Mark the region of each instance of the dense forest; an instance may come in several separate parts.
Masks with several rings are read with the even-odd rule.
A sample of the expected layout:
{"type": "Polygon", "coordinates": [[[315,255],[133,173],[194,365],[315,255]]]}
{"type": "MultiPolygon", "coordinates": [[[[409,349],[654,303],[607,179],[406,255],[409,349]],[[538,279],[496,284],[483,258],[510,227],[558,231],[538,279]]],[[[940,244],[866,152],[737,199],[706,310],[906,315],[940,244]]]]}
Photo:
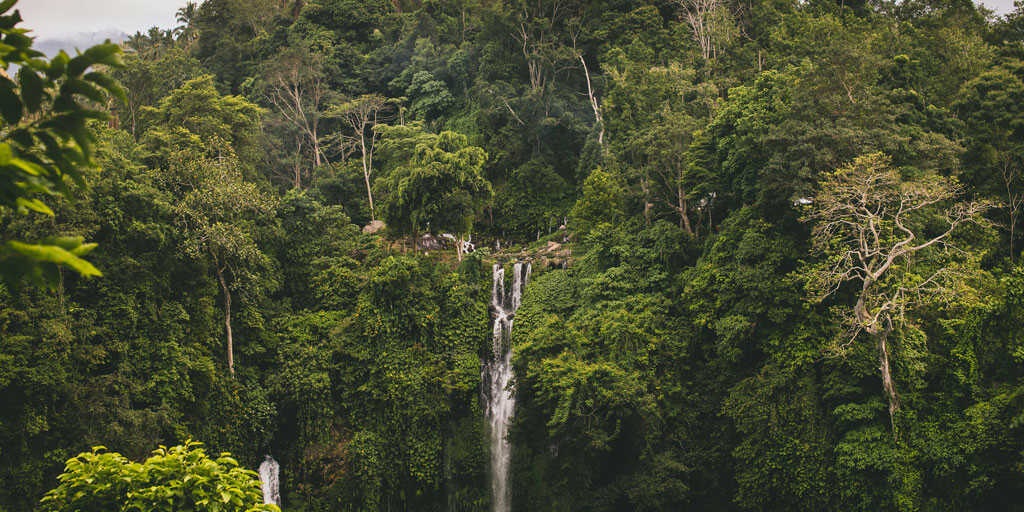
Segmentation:
{"type": "Polygon", "coordinates": [[[0,511],[110,509],[62,508],[42,501],[72,457],[97,445],[141,462],[156,448],[201,441],[211,455],[229,451],[241,466],[255,469],[270,455],[280,463],[280,506],[284,511],[740,511],[951,511],[1024,510],[1024,267],[1019,222],[1024,206],[1024,3],[1004,17],[964,0],[213,0],[181,6],[177,27],[156,27],[121,43],[46,58],[30,49],[33,19],[21,21],[8,0],[1,2],[0,178],[0,511]],[[498,494],[486,380],[491,363],[511,346],[513,416],[507,427],[508,467],[498,494]],[[511,307],[496,290],[514,286],[511,307]]]}

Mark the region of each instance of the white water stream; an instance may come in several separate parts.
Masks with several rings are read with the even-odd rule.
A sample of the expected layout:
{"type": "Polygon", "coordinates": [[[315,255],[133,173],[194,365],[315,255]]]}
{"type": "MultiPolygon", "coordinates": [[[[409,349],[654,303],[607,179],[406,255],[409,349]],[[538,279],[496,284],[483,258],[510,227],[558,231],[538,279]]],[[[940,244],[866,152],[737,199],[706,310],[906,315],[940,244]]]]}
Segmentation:
{"type": "Polygon", "coordinates": [[[521,303],[523,289],[529,280],[532,269],[529,263],[515,263],[513,269],[512,289],[508,293],[505,286],[505,269],[497,263],[493,267],[491,310],[493,320],[492,353],[490,359],[484,362],[482,373],[482,391],[486,409],[486,416],[490,429],[491,477],[493,511],[498,512],[509,512],[511,503],[509,484],[509,469],[511,458],[511,447],[507,439],[508,426],[514,412],[515,400],[511,389],[507,389],[514,374],[511,362],[512,354],[510,336],[515,313],[521,303]]]}
{"type": "Polygon", "coordinates": [[[279,485],[279,463],[268,454],[260,465],[258,469],[264,500],[264,504],[270,504],[281,505],[279,485]]]}

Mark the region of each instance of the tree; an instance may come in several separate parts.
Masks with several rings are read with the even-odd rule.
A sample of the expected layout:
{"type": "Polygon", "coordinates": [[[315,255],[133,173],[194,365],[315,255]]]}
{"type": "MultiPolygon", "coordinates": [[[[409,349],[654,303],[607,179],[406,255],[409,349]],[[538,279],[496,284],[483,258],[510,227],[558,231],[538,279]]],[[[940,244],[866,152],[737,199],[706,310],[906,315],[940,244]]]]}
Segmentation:
{"type": "Polygon", "coordinates": [[[577,24],[576,29],[571,35],[573,52],[582,65],[587,88],[587,94],[590,105],[594,113],[594,125],[598,132],[597,138],[598,146],[603,154],[606,150],[604,136],[605,131],[604,127],[603,116],[600,100],[595,90],[589,69],[583,54],[577,47],[579,32],[582,28],[582,25],[577,24]]]}
{"type": "Polygon", "coordinates": [[[659,212],[654,208],[667,209],[678,214],[679,226],[696,235],[700,228],[691,224],[691,216],[697,209],[689,205],[692,193],[688,177],[692,158],[689,152],[700,118],[708,117],[717,92],[711,85],[694,85],[694,71],[677,62],[662,66],[628,58],[622,50],[611,50],[606,64],[609,86],[606,102],[608,125],[612,144],[618,157],[636,171],[644,207],[645,222],[649,225],[659,212]]]}
{"type": "Polygon", "coordinates": [[[701,56],[708,65],[707,69],[710,74],[711,61],[718,58],[719,53],[724,45],[728,43],[739,35],[725,1],[721,0],[673,0],[680,8],[680,17],[689,26],[694,40],[701,50],[701,56]]]}
{"type": "Polygon", "coordinates": [[[245,179],[253,169],[259,150],[256,140],[261,109],[243,98],[235,96],[221,96],[213,85],[212,76],[207,75],[188,81],[161,100],[158,108],[146,107],[145,111],[152,125],[143,140],[153,164],[164,171],[160,176],[163,187],[174,195],[180,228],[185,237],[184,252],[211,265],[223,295],[228,369],[234,374],[234,340],[231,320],[233,301],[237,293],[255,295],[263,288],[272,287],[269,261],[256,244],[256,232],[273,218],[274,202],[254,183],[245,179]]]}
{"type": "Polygon", "coordinates": [[[543,97],[559,71],[577,60],[578,52],[563,45],[559,33],[565,23],[573,14],[579,12],[579,4],[574,0],[516,0],[508,4],[507,9],[515,12],[514,17],[510,19],[513,31],[511,35],[517,42],[527,67],[531,92],[538,97],[543,97]]]}
{"type": "Polygon", "coordinates": [[[602,224],[611,224],[621,219],[624,215],[623,194],[620,185],[613,175],[600,169],[596,169],[590,173],[583,185],[583,194],[573,207],[570,214],[571,229],[580,237],[584,238],[593,230],[602,224]]]}
{"type": "Polygon", "coordinates": [[[215,459],[208,457],[198,442],[188,441],[184,444],[169,448],[162,446],[153,451],[153,455],[142,463],[131,462],[118,453],[106,452],[103,446],[96,447],[67,461],[64,473],[57,478],[62,482],[42,499],[42,510],[49,512],[88,512],[146,510],[214,510],[230,512],[280,511],[276,505],[262,503],[262,494],[258,476],[255,472],[241,468],[229,453],[222,453],[215,459]]]}
{"type": "Polygon", "coordinates": [[[344,159],[355,151],[359,151],[371,215],[371,220],[376,220],[371,183],[371,177],[373,173],[373,165],[374,153],[379,136],[374,127],[387,121],[391,112],[391,103],[382,96],[370,93],[329,108],[327,116],[340,119],[350,131],[346,133],[340,133],[335,136],[344,159]]]}
{"type": "Polygon", "coordinates": [[[692,224],[690,218],[690,192],[687,188],[687,180],[691,164],[688,149],[694,138],[696,120],[684,114],[665,112],[649,129],[640,141],[648,153],[648,166],[652,171],[647,174],[656,177],[659,193],[653,194],[678,215],[679,219],[678,226],[691,235],[696,235],[697,231],[692,224]]]}
{"type": "Polygon", "coordinates": [[[414,250],[419,231],[429,228],[435,232],[452,232],[458,237],[457,252],[460,262],[462,258],[462,238],[471,233],[474,221],[493,194],[491,186],[482,176],[482,169],[488,155],[480,148],[469,145],[466,136],[445,130],[429,143],[418,143],[409,164],[392,171],[383,184],[389,193],[384,207],[385,217],[391,229],[409,230],[414,237],[414,250]]]}
{"type": "Polygon", "coordinates": [[[1001,198],[1007,214],[1009,237],[1009,250],[1011,262],[1016,260],[1016,227],[1024,202],[1024,193],[1022,181],[1024,170],[1024,63],[1016,60],[1009,60],[964,84],[953,107],[968,126],[968,151],[964,159],[973,176],[971,180],[980,191],[1001,198]]]}
{"type": "Polygon", "coordinates": [[[906,311],[927,301],[948,300],[965,291],[964,282],[971,274],[973,255],[951,236],[966,223],[987,224],[980,216],[991,204],[985,201],[957,201],[962,188],[954,182],[932,174],[904,179],[883,154],[871,154],[857,159],[829,176],[820,184],[820,191],[804,220],[812,223],[813,246],[825,256],[824,260],[801,271],[814,300],[820,301],[838,292],[844,283],[854,283],[855,304],[844,312],[846,329],[832,349],[836,354],[844,354],[862,331],[874,339],[878,354],[883,390],[888,402],[892,433],[897,437],[896,414],[900,409],[900,400],[890,361],[889,337],[906,319],[906,311]]]}
{"type": "Polygon", "coordinates": [[[179,221],[185,236],[184,250],[191,256],[208,261],[218,281],[224,300],[223,305],[228,371],[234,374],[234,340],[232,328],[232,315],[233,293],[256,295],[261,287],[267,287],[269,262],[256,243],[256,230],[270,221],[274,214],[274,202],[254,184],[243,180],[236,158],[230,157],[215,160],[207,159],[198,155],[184,153],[170,171],[188,184],[189,189],[178,203],[179,221]]]}
{"type": "MultiPolygon", "coordinates": [[[[330,93],[323,67],[324,56],[315,53],[309,48],[301,45],[283,50],[279,59],[267,66],[265,76],[267,87],[264,95],[267,100],[289,124],[293,125],[302,135],[305,144],[313,152],[313,164],[318,167],[327,161],[322,149],[319,130],[324,104],[330,93]]],[[[299,189],[302,185],[301,167],[296,166],[293,186],[299,189]]],[[[302,154],[300,142],[297,152],[302,154]]]]}
{"type": "Polygon", "coordinates": [[[176,13],[176,21],[182,24],[174,29],[176,35],[179,41],[184,41],[186,48],[190,47],[199,37],[198,29],[195,24],[197,8],[197,3],[190,1],[185,6],[178,9],[176,13]]]}
{"type": "Polygon", "coordinates": [[[147,126],[143,121],[143,107],[153,107],[172,90],[179,88],[186,82],[206,74],[199,63],[182,49],[176,48],[168,52],[163,58],[156,60],[142,58],[136,53],[127,53],[123,66],[115,70],[112,75],[125,90],[126,100],[117,104],[115,112],[119,123],[123,120],[129,127],[129,132],[137,141],[147,126]]]}
{"type": "MultiPolygon", "coordinates": [[[[40,196],[61,196],[70,200],[74,195],[64,178],[70,179],[78,188],[86,188],[81,169],[95,167],[91,148],[96,139],[89,125],[90,120],[105,120],[109,116],[98,107],[107,104],[109,94],[124,99],[124,93],[118,84],[104,72],[93,68],[102,65],[113,67],[121,65],[121,49],[108,41],[73,57],[62,51],[48,61],[41,52],[34,50],[26,29],[15,28],[22,21],[18,11],[8,14],[17,0],[0,2],[0,30],[4,43],[0,48],[0,66],[6,70],[11,65],[20,66],[16,82],[4,72],[0,73],[0,206],[24,213],[32,211],[52,216],[54,211],[41,200],[40,196]]],[[[61,238],[49,237],[36,243],[8,240],[0,248],[0,278],[13,288],[20,287],[24,277],[37,284],[57,285],[62,267],[87,277],[101,275],[95,267],[82,258],[96,246],[77,237],[61,238]]]]}
{"type": "Polygon", "coordinates": [[[143,107],[143,112],[150,126],[142,140],[143,146],[151,152],[153,166],[166,167],[170,162],[170,156],[180,149],[196,149],[209,158],[221,158],[231,154],[236,155],[246,172],[258,161],[261,149],[257,141],[260,125],[261,108],[240,96],[222,95],[217,91],[211,75],[204,75],[187,81],[160,100],[158,107],[143,107]]]}

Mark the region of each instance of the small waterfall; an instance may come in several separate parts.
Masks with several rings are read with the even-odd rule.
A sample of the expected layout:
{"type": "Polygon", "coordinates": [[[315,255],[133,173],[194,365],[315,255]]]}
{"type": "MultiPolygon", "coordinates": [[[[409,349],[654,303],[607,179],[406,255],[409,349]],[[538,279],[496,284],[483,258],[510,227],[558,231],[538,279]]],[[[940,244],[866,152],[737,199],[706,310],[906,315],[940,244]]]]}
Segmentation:
{"type": "Polygon", "coordinates": [[[281,505],[279,485],[279,463],[268,454],[260,465],[258,469],[264,500],[264,504],[270,504],[281,505]]]}
{"type": "Polygon", "coordinates": [[[530,264],[514,263],[511,293],[507,293],[505,283],[505,269],[497,263],[493,266],[491,312],[493,320],[492,354],[482,367],[482,392],[486,407],[486,415],[490,428],[491,476],[493,507],[494,512],[509,512],[510,506],[509,471],[511,456],[511,447],[506,438],[515,403],[513,393],[507,389],[512,376],[510,335],[516,311],[521,303],[523,289],[529,280],[532,269],[530,264]]]}

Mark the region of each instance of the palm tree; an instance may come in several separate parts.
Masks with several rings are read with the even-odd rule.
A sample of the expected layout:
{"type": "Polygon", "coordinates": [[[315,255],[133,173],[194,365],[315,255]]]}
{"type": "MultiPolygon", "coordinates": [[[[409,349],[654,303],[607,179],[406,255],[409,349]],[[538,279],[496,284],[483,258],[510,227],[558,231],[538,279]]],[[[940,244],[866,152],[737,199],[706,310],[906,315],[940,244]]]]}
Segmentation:
{"type": "Polygon", "coordinates": [[[178,9],[176,15],[176,19],[181,25],[174,29],[179,41],[183,41],[186,48],[190,47],[199,37],[199,33],[195,23],[196,15],[198,7],[196,2],[189,1],[184,7],[178,9]]]}
{"type": "Polygon", "coordinates": [[[158,27],[154,26],[149,29],[146,35],[148,45],[143,57],[150,59],[159,59],[163,52],[163,31],[158,27]]]}
{"type": "Polygon", "coordinates": [[[134,35],[129,36],[123,43],[126,49],[136,54],[141,56],[143,52],[147,49],[149,43],[147,37],[138,30],[134,35]]]}

